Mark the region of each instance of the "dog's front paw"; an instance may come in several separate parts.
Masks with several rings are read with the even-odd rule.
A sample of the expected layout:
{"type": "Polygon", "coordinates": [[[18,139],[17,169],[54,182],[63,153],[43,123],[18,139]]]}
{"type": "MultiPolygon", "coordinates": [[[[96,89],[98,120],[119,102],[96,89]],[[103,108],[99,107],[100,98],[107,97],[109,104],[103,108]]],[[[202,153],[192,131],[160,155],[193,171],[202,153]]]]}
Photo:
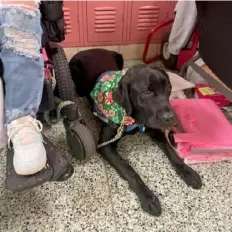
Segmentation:
{"type": "Polygon", "coordinates": [[[185,182],[188,186],[190,186],[194,189],[200,189],[202,187],[202,183],[201,178],[197,172],[195,171],[190,167],[184,164],[183,164],[176,169],[177,173],[185,182]]]}
{"type": "Polygon", "coordinates": [[[161,206],[158,198],[154,195],[150,189],[146,188],[141,192],[143,193],[139,194],[139,198],[141,205],[142,209],[149,214],[153,216],[160,216],[161,214],[161,206]]]}

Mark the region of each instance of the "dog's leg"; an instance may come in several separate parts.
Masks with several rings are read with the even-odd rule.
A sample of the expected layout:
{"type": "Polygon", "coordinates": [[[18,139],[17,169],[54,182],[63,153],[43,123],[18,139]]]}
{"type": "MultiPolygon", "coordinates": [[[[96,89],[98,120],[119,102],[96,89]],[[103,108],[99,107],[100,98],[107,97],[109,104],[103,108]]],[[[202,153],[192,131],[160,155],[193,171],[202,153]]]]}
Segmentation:
{"type": "Polygon", "coordinates": [[[198,173],[195,171],[190,167],[184,163],[183,158],[182,160],[170,145],[166,138],[164,133],[160,130],[158,130],[148,129],[147,133],[158,145],[164,152],[168,158],[171,164],[174,168],[175,169],[177,174],[185,181],[185,183],[195,189],[200,189],[202,185],[201,179],[198,173]]]}
{"type": "MultiPolygon", "coordinates": [[[[120,156],[117,151],[117,142],[105,146],[99,149],[99,152],[102,156],[118,173],[122,178],[128,182],[130,189],[136,193],[139,198],[141,205],[142,209],[148,213],[155,216],[159,216],[161,214],[161,210],[160,203],[158,199],[142,180],[133,168],[129,165],[127,161],[120,156]]],[[[102,124],[99,144],[100,143],[105,142],[111,140],[116,134],[118,130],[114,129],[103,123],[102,124]]]]}

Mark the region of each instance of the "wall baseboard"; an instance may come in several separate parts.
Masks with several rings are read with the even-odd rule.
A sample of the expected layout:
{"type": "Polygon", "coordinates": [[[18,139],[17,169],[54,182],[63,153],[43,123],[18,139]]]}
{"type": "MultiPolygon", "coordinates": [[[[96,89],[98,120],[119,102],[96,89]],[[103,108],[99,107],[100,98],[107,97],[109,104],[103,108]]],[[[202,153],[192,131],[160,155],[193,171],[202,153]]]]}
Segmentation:
{"type": "MultiPolygon", "coordinates": [[[[69,61],[77,52],[94,48],[103,48],[109,50],[115,51],[122,54],[124,58],[124,60],[133,60],[142,59],[143,52],[145,44],[131,44],[129,45],[122,45],[104,46],[100,46],[82,47],[78,47],[64,48],[68,59],[69,61]]],[[[159,54],[160,52],[160,44],[151,44],[150,47],[148,54],[148,58],[159,54]]]]}

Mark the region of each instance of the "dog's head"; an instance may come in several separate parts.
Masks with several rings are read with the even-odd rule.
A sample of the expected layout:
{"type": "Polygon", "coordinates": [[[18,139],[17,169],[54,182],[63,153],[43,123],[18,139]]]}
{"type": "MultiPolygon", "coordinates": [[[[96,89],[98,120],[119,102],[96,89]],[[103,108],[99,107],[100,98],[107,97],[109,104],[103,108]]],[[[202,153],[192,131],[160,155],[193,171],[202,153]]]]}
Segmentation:
{"type": "Polygon", "coordinates": [[[143,124],[151,128],[166,128],[172,126],[174,122],[175,115],[171,107],[169,102],[169,98],[171,93],[171,86],[169,78],[167,73],[157,68],[152,67],[148,65],[138,65],[129,69],[120,81],[117,89],[113,95],[114,101],[120,105],[126,110],[127,114],[135,119],[137,123],[143,124]]]}

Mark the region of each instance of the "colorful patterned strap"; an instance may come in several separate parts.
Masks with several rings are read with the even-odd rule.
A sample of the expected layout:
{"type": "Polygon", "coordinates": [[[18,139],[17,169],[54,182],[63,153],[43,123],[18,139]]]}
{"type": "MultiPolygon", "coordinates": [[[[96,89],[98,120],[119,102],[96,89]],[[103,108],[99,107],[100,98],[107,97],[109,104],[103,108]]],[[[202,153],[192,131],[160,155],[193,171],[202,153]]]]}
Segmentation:
{"type": "Polygon", "coordinates": [[[100,118],[102,120],[106,122],[111,121],[117,124],[121,124],[123,123],[127,132],[139,127],[141,131],[144,131],[144,127],[136,124],[134,119],[128,116],[124,117],[125,109],[116,103],[113,99],[113,92],[115,91],[118,86],[118,84],[124,74],[126,73],[127,69],[123,69],[125,70],[117,71],[113,71],[107,72],[103,74],[99,77],[95,86],[91,93],[92,98],[95,103],[94,110],[94,114],[100,118]]]}

